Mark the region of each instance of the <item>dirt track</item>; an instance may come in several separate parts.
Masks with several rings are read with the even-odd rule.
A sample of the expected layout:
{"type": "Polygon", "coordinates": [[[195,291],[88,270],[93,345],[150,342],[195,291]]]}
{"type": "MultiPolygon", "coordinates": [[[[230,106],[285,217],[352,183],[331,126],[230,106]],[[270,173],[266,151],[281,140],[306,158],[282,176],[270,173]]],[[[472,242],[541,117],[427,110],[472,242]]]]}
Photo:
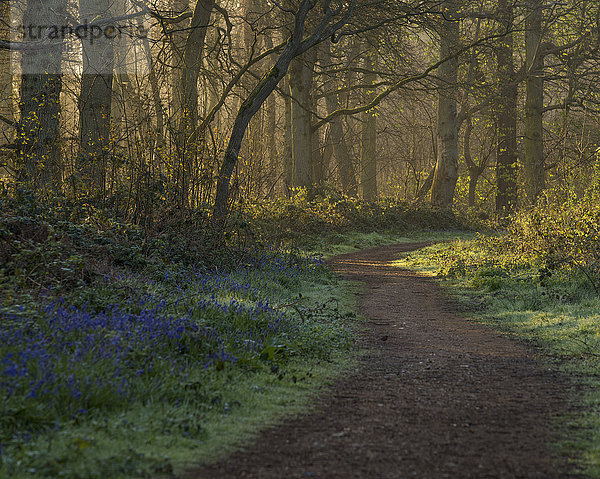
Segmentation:
{"type": "Polygon", "coordinates": [[[365,287],[360,299],[361,313],[370,319],[360,341],[369,351],[355,374],[339,381],[320,401],[311,414],[290,420],[268,430],[246,450],[236,453],[223,462],[191,471],[188,478],[271,478],[275,479],[304,478],[561,478],[570,477],[565,459],[557,457],[545,444],[554,439],[551,418],[562,412],[567,383],[539,363],[527,349],[476,323],[457,317],[433,281],[388,265],[400,253],[420,246],[412,244],[378,248],[336,257],[330,261],[331,267],[346,278],[364,282],[365,287]]]}

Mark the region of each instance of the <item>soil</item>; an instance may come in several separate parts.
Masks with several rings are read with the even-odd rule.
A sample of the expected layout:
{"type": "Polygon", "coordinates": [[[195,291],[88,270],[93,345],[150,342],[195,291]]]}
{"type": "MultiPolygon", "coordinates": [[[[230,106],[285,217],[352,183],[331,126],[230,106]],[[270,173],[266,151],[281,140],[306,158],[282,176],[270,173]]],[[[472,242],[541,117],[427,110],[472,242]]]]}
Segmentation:
{"type": "Polygon", "coordinates": [[[315,400],[316,405],[308,414],[291,419],[267,430],[249,446],[218,463],[193,470],[185,477],[198,479],[237,478],[283,479],[292,478],[561,478],[572,477],[567,460],[547,445],[558,438],[552,424],[557,415],[565,412],[569,383],[542,363],[530,349],[477,323],[455,315],[453,306],[443,296],[433,280],[389,265],[400,253],[425,246],[421,244],[404,244],[367,250],[335,257],[329,261],[330,266],[345,278],[364,282],[364,289],[360,297],[360,313],[369,319],[360,335],[359,344],[368,350],[356,371],[341,379],[326,393],[315,400]]]}

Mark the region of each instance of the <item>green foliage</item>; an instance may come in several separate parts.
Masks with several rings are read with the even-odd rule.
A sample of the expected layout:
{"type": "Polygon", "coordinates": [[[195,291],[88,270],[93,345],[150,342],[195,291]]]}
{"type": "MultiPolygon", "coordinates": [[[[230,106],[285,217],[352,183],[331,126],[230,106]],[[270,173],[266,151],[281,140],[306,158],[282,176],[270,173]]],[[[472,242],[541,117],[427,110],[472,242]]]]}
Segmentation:
{"type": "Polygon", "coordinates": [[[172,215],[146,229],[126,223],[91,205],[58,200],[43,202],[23,191],[11,196],[3,193],[0,217],[1,291],[0,334],[3,338],[0,355],[0,477],[147,477],[168,473],[204,454],[224,451],[259,424],[271,421],[291,404],[296,408],[307,402],[307,393],[335,373],[348,358],[353,342],[352,317],[341,282],[326,269],[320,258],[272,249],[256,242],[243,218],[236,218],[225,228],[209,228],[204,210],[172,215]]]}
{"type": "Polygon", "coordinates": [[[418,230],[434,230],[469,229],[469,225],[450,211],[436,208],[426,204],[414,204],[404,201],[387,198],[370,201],[346,196],[334,190],[325,190],[315,194],[310,199],[305,190],[297,190],[292,197],[275,199],[248,206],[245,212],[258,236],[276,244],[285,245],[297,245],[312,237],[334,234],[345,234],[357,232],[402,232],[418,230]]]}
{"type": "Polygon", "coordinates": [[[559,202],[544,202],[539,206],[516,216],[510,230],[511,246],[518,248],[516,252],[524,258],[539,266],[542,279],[549,279],[555,271],[566,273],[573,277],[584,276],[597,293],[600,293],[600,205],[585,198],[579,199],[571,196],[559,202]]]}
{"type": "Polygon", "coordinates": [[[232,215],[225,226],[211,224],[207,208],[165,211],[141,227],[114,215],[114,210],[67,198],[41,199],[23,190],[0,193],[0,265],[1,316],[5,338],[14,331],[32,344],[25,359],[17,342],[4,341],[0,354],[6,361],[0,372],[20,380],[1,405],[0,477],[142,477],[165,473],[199,456],[209,457],[237,441],[257,424],[271,421],[290,404],[300,406],[314,387],[339,369],[352,350],[354,314],[350,312],[343,284],[328,271],[319,257],[309,257],[298,249],[298,244],[326,250],[333,242],[356,248],[399,240],[395,230],[408,233],[415,228],[455,227],[463,224],[449,213],[392,201],[365,202],[330,193],[308,200],[303,192],[290,199],[254,205],[232,215]],[[44,383],[30,381],[42,368],[34,368],[37,358],[46,358],[44,383]],[[158,343],[144,342],[150,331],[164,331],[158,343]],[[107,353],[116,344],[127,346],[117,355],[107,353]],[[273,249],[271,244],[293,246],[292,251],[273,249]],[[77,361],[70,352],[79,351],[77,361]]]}

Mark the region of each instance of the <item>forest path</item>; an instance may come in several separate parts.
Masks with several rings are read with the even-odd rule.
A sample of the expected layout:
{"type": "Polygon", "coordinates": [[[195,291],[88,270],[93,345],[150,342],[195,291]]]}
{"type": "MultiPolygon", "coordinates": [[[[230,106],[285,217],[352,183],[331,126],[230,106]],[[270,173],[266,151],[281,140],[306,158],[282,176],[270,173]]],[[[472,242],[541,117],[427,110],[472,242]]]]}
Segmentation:
{"type": "Polygon", "coordinates": [[[293,418],[267,430],[248,447],[219,463],[190,471],[188,478],[254,478],[258,479],[319,478],[555,478],[569,477],[567,461],[545,446],[556,437],[551,425],[552,418],[565,410],[563,399],[569,386],[566,381],[543,366],[524,346],[472,321],[457,317],[433,280],[389,265],[400,253],[423,247],[413,243],[376,248],[335,257],[328,262],[343,277],[365,283],[360,299],[360,312],[369,319],[360,337],[360,345],[368,350],[355,373],[338,381],[307,415],[293,418]]]}

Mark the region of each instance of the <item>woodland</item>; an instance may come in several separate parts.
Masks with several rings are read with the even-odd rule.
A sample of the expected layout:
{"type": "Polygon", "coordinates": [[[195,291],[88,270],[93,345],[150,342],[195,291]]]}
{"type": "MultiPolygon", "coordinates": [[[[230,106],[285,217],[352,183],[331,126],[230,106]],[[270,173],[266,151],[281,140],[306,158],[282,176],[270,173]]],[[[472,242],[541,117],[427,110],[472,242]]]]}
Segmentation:
{"type": "MultiPolygon", "coordinates": [[[[444,242],[406,257],[402,266],[437,276],[474,317],[537,345],[569,374],[594,389],[600,369],[600,90],[600,3],[593,0],[207,0],[4,0],[0,1],[0,477],[166,477],[200,461],[211,461],[282,415],[303,409],[313,391],[352,366],[358,320],[353,286],[332,273],[323,257],[367,247],[413,240],[444,242]]],[[[582,472],[600,478],[599,433],[572,437],[569,451],[582,472]]],[[[587,391],[576,398],[586,430],[599,432],[598,397],[587,391]]]]}

